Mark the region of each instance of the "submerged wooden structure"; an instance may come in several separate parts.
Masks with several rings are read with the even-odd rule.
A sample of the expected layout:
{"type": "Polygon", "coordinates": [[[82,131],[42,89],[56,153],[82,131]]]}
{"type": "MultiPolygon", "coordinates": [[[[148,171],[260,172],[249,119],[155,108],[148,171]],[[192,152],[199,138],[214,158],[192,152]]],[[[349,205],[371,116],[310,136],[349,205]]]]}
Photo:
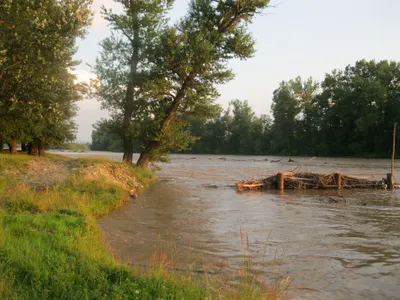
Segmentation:
{"type": "Polygon", "coordinates": [[[246,181],[242,181],[236,184],[237,191],[257,190],[274,189],[280,190],[289,189],[348,189],[352,188],[369,189],[386,189],[390,185],[397,187],[396,185],[391,183],[391,173],[389,173],[386,179],[378,180],[372,180],[367,178],[357,177],[335,173],[327,174],[304,172],[295,172],[291,171],[286,173],[279,173],[270,176],[264,179],[258,180],[253,179],[246,181]]]}

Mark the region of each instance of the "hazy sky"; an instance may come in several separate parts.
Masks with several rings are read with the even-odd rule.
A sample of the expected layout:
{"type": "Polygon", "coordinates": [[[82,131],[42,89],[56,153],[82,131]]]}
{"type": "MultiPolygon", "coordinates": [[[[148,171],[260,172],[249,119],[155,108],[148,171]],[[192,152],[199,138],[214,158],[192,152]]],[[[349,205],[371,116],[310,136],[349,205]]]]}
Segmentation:
{"type": "MultiPolygon", "coordinates": [[[[247,61],[235,61],[230,64],[236,75],[235,79],[220,88],[221,97],[217,100],[225,107],[230,100],[235,99],[247,100],[257,114],[270,114],[272,94],[282,80],[289,80],[299,75],[305,78],[310,76],[321,81],[325,74],[334,69],[340,69],[361,59],[371,59],[380,60],[384,59],[400,61],[400,0],[277,0],[270,2],[275,7],[267,9],[265,16],[259,16],[251,26],[251,30],[257,42],[256,46],[257,52],[254,58],[247,61]]],[[[119,8],[112,0],[95,0],[93,7],[95,14],[93,24],[86,39],[78,42],[79,50],[75,57],[83,62],[77,69],[80,80],[87,80],[91,77],[90,68],[85,64],[93,64],[99,50],[98,42],[110,34],[106,23],[100,16],[100,6],[119,8]]],[[[77,141],[91,141],[92,124],[103,117],[107,117],[107,112],[100,109],[100,104],[94,99],[87,99],[79,103],[80,110],[76,120],[79,127],[77,141]]],[[[177,0],[170,19],[175,20],[184,15],[189,0],[177,0]]]]}

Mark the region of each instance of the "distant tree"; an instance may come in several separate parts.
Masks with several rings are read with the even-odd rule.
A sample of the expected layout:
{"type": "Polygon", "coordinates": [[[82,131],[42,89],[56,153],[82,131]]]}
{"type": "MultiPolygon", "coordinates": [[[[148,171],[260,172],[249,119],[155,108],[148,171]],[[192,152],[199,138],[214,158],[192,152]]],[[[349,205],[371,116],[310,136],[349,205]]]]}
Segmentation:
{"type": "Polygon", "coordinates": [[[272,135],[271,147],[274,152],[284,154],[294,154],[297,152],[295,148],[296,147],[297,121],[297,117],[301,110],[301,107],[295,96],[290,82],[282,82],[279,88],[274,91],[273,98],[273,102],[271,108],[274,119],[271,135],[272,135]]]}
{"type": "MultiPolygon", "coordinates": [[[[255,150],[253,144],[255,141],[253,140],[255,133],[254,122],[256,118],[254,113],[249,105],[247,101],[234,100],[230,102],[232,109],[233,116],[231,121],[229,125],[229,129],[230,135],[229,142],[230,152],[237,154],[253,154],[255,150]]],[[[258,133],[262,136],[262,130],[258,133]]]]}
{"type": "Polygon", "coordinates": [[[271,154],[270,143],[271,139],[271,135],[272,119],[267,115],[264,114],[259,117],[256,117],[253,122],[251,134],[253,142],[253,154],[271,154]]]}
{"type": "MultiPolygon", "coordinates": [[[[228,141],[230,140],[231,133],[229,129],[231,121],[232,121],[232,117],[230,113],[230,108],[228,108],[222,115],[210,121],[205,124],[205,134],[204,141],[205,145],[206,153],[219,154],[223,153],[226,154],[230,153],[231,151],[228,141]]],[[[200,143],[202,140],[200,138],[200,143]]]]}
{"type": "Polygon", "coordinates": [[[316,114],[316,97],[319,91],[319,83],[312,79],[311,77],[304,81],[299,76],[295,79],[290,81],[289,84],[291,91],[299,106],[300,111],[297,117],[296,147],[297,151],[297,154],[305,155],[310,155],[316,153],[316,141],[317,135],[316,124],[318,121],[318,117],[316,114]]]}
{"type": "Polygon", "coordinates": [[[188,152],[193,153],[232,154],[264,154],[269,151],[268,143],[270,138],[269,134],[272,121],[268,116],[264,115],[257,117],[246,101],[235,100],[230,102],[228,109],[223,112],[220,116],[210,120],[198,119],[193,117],[189,118],[191,135],[195,136],[199,138],[188,152]]]}
{"type": "Polygon", "coordinates": [[[122,120],[109,120],[103,119],[93,124],[92,139],[92,143],[90,147],[91,150],[105,151],[118,152],[123,152],[123,132],[121,124],[122,124],[122,120]]]}
{"type": "Polygon", "coordinates": [[[394,121],[398,122],[400,118],[400,64],[396,62],[381,61],[379,62],[363,60],[356,62],[354,66],[348,66],[342,71],[334,71],[327,75],[322,84],[322,92],[317,101],[318,113],[322,120],[320,146],[327,155],[354,155],[358,156],[369,155],[389,155],[394,121]]]}

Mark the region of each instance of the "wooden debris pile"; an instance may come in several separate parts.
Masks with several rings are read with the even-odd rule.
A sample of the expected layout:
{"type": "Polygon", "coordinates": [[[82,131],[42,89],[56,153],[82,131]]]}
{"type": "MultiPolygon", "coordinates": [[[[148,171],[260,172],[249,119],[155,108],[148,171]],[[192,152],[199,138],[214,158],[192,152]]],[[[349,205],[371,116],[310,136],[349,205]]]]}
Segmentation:
{"type": "MultiPolygon", "coordinates": [[[[336,173],[326,174],[303,172],[292,172],[284,173],[284,181],[283,183],[284,189],[318,189],[359,188],[381,189],[385,189],[387,186],[386,180],[372,180],[367,178],[355,177],[336,173]]],[[[278,174],[275,174],[264,179],[258,180],[253,179],[246,181],[242,181],[236,184],[237,191],[273,189],[280,189],[278,186],[278,174]]]]}

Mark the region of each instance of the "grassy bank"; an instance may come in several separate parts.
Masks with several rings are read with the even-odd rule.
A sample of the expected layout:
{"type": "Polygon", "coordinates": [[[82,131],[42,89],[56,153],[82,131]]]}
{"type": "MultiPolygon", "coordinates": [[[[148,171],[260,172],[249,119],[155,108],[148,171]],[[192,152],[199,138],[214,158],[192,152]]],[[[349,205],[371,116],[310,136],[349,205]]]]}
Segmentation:
{"type": "Polygon", "coordinates": [[[106,248],[100,232],[96,224],[96,218],[121,205],[129,196],[126,187],[139,189],[147,185],[151,177],[150,173],[106,160],[92,160],[86,159],[70,160],[60,157],[45,158],[38,161],[23,155],[14,156],[0,155],[0,299],[7,299],[184,299],[205,299],[206,291],[194,283],[188,282],[184,283],[178,278],[170,278],[160,273],[139,274],[116,261],[106,248]],[[104,172],[107,168],[116,177],[130,174],[131,178],[125,178],[124,187],[104,176],[95,174],[96,170],[104,172]],[[46,179],[45,172],[52,169],[52,178],[46,179]]]}
{"type": "Polygon", "coordinates": [[[151,172],[131,167],[105,159],[70,159],[59,156],[49,156],[45,158],[34,158],[23,155],[0,155],[0,299],[213,299],[217,298],[258,299],[275,298],[276,292],[269,292],[255,284],[254,278],[247,278],[249,284],[242,284],[237,289],[225,288],[215,289],[208,284],[204,285],[198,283],[198,277],[192,275],[169,272],[157,265],[146,271],[129,268],[115,259],[106,247],[101,233],[96,223],[96,219],[129,200],[132,194],[136,194],[153,180],[151,172]]]}

